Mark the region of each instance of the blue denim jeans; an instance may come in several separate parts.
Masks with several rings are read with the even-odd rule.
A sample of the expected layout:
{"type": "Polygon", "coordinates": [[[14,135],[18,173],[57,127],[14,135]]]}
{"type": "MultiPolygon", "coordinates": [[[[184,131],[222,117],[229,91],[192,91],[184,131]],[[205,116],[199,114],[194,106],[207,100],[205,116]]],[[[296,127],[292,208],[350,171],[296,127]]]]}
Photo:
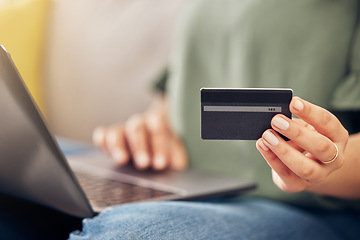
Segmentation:
{"type": "Polygon", "coordinates": [[[313,212],[284,204],[264,200],[243,198],[232,201],[227,200],[215,202],[161,202],[130,204],[109,208],[94,218],[83,220],[83,231],[77,231],[70,234],[69,240],[101,239],[120,239],[145,240],[170,239],[174,240],[199,239],[209,240],[218,239],[249,239],[254,240],[267,239],[288,239],[295,240],[312,239],[321,240],[360,239],[360,217],[357,213],[329,212],[319,211],[313,212]]]}

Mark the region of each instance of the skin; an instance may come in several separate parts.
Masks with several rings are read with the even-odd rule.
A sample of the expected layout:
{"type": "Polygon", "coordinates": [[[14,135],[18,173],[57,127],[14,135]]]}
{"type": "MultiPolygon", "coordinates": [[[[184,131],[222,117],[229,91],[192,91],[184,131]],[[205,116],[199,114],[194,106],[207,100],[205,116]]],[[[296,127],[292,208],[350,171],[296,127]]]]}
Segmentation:
{"type": "Polygon", "coordinates": [[[360,134],[355,134],[349,137],[347,130],[341,124],[337,118],[325,109],[310,103],[295,96],[290,103],[290,111],[301,119],[292,120],[282,115],[275,116],[272,120],[272,129],[267,130],[257,142],[257,148],[272,169],[273,182],[281,189],[287,192],[294,192],[307,191],[319,194],[337,197],[347,199],[355,199],[360,198],[360,178],[358,172],[360,165],[360,160],[356,149],[360,146],[360,134]],[[334,158],[337,151],[334,143],[338,148],[338,155],[334,161],[328,164],[322,163],[334,158]],[[290,139],[288,142],[283,140],[278,133],[282,134],[290,139]]]}
{"type": "MultiPolygon", "coordinates": [[[[290,103],[290,111],[299,118],[290,119],[283,115],[276,115],[272,120],[272,129],[268,129],[256,143],[257,148],[272,169],[273,182],[282,190],[288,192],[296,192],[305,191],[347,199],[355,199],[360,198],[360,175],[358,171],[360,167],[360,158],[357,150],[360,145],[360,133],[349,136],[347,131],[335,116],[326,110],[295,96],[290,103]],[[280,137],[279,132],[291,140],[286,142],[280,137]],[[327,164],[323,163],[334,158],[338,150],[338,155],[334,161],[327,164]]],[[[96,128],[93,135],[94,144],[108,154],[121,166],[125,165],[132,161],[138,170],[143,170],[151,168],[157,171],[162,171],[169,168],[179,170],[186,169],[188,165],[186,151],[180,139],[170,130],[167,117],[167,104],[165,96],[159,96],[146,113],[133,116],[123,124],[96,128]]]]}
{"type": "Polygon", "coordinates": [[[150,107],[147,112],[133,116],[126,121],[126,123],[107,127],[99,127],[94,130],[93,137],[94,144],[112,157],[119,166],[123,166],[132,161],[137,169],[144,170],[151,168],[157,171],[162,171],[168,168],[179,170],[187,169],[187,156],[186,151],[181,141],[169,128],[167,116],[167,104],[164,96],[159,96],[150,107]]]}

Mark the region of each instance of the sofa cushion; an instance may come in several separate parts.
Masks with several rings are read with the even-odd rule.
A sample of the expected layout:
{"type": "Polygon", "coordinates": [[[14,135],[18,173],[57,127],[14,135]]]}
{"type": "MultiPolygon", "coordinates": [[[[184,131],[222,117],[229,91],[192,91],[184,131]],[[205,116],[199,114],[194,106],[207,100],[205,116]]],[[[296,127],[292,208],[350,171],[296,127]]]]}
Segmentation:
{"type": "Polygon", "coordinates": [[[50,0],[14,0],[12,1],[7,1],[0,6],[0,42],[10,53],[14,62],[27,85],[35,100],[41,109],[44,110],[44,105],[42,93],[41,74],[41,69],[43,57],[43,48],[45,40],[45,33],[46,21],[50,4],[50,0]]]}

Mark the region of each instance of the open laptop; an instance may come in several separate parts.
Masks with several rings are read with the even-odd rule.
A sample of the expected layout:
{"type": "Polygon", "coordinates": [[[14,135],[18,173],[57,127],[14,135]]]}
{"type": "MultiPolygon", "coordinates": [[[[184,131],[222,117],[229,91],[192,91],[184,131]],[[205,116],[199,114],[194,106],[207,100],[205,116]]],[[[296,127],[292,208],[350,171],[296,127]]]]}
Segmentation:
{"type": "Polygon", "coordinates": [[[49,207],[77,217],[90,217],[108,206],[129,202],[161,200],[190,200],[236,194],[255,187],[255,183],[234,178],[230,178],[193,170],[179,172],[175,171],[165,171],[161,173],[156,173],[151,171],[139,172],[130,166],[121,168],[115,166],[114,162],[94,149],[87,150],[77,154],[70,154],[67,159],[59,147],[57,142],[49,131],[39,111],[21,78],[7,51],[0,44],[0,193],[23,199],[49,207]]]}

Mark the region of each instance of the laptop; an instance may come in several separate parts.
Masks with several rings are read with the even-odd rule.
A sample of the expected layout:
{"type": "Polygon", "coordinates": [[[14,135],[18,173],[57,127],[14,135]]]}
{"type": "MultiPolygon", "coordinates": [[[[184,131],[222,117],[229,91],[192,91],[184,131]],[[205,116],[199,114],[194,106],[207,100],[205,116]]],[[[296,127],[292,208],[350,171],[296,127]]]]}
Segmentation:
{"type": "Polygon", "coordinates": [[[94,216],[105,208],[114,205],[133,202],[168,200],[195,200],[237,194],[256,187],[253,182],[235,178],[231,178],[197,170],[155,172],[151,171],[137,171],[131,166],[118,168],[113,161],[94,148],[86,148],[85,150],[66,155],[60,149],[58,143],[48,129],[42,116],[27,89],[9,54],[4,47],[0,45],[0,185],[0,193],[32,202],[81,218],[94,216]]]}

